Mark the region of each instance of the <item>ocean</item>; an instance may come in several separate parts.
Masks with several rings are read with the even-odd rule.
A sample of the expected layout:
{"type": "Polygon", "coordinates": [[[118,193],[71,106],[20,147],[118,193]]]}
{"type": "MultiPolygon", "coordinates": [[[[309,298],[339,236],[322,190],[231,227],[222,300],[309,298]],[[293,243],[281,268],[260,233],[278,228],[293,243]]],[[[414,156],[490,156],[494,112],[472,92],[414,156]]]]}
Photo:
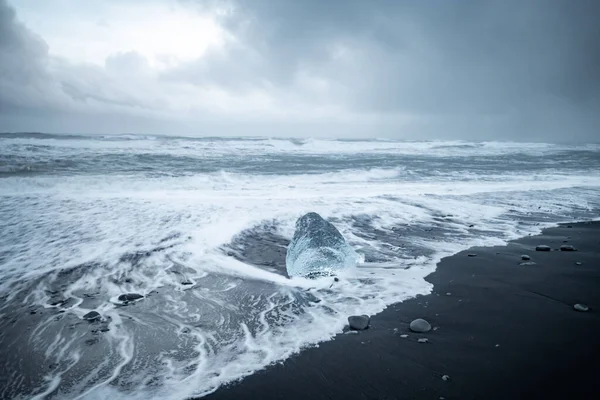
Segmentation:
{"type": "Polygon", "coordinates": [[[435,270],[438,260],[472,246],[499,245],[561,222],[596,219],[600,216],[600,145],[445,141],[337,140],[262,138],[197,138],[130,135],[108,136],[32,134],[0,134],[0,371],[0,399],[184,399],[204,395],[343,332],[349,314],[377,314],[391,304],[432,291],[425,277],[435,270]],[[334,278],[288,278],[284,258],[298,217],[315,211],[335,225],[362,260],[334,278]],[[135,301],[123,301],[118,297],[129,292],[145,296],[135,301]],[[90,322],[83,317],[93,310],[100,315],[90,322]]]}

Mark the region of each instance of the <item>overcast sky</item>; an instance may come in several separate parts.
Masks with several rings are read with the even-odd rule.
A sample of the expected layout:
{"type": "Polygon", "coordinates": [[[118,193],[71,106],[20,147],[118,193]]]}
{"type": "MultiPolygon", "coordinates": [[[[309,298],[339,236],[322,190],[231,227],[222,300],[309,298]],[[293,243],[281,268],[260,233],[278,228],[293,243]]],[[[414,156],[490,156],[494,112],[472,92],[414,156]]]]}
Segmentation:
{"type": "Polygon", "coordinates": [[[147,0],[114,0],[92,1],[70,0],[0,0],[0,131],[33,131],[75,133],[145,133],[149,134],[356,137],[499,140],[600,141],[600,0],[147,0]]]}

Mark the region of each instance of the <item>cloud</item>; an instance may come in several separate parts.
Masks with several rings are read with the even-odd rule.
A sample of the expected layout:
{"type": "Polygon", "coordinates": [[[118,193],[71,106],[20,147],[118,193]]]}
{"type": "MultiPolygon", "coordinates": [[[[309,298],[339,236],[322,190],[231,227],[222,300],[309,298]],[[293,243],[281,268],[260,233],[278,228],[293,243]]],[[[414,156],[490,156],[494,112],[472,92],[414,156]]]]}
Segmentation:
{"type": "MultiPolygon", "coordinates": [[[[595,140],[600,120],[600,47],[595,43],[600,34],[600,4],[592,0],[533,0],[526,2],[511,0],[337,0],[323,1],[267,0],[179,1],[186,11],[186,23],[193,27],[193,15],[210,15],[222,36],[195,58],[177,59],[164,55],[159,67],[136,49],[114,51],[102,65],[86,64],[55,56],[44,40],[17,21],[16,16],[5,0],[0,0],[0,125],[25,126],[27,119],[16,117],[12,110],[19,109],[23,115],[50,115],[67,130],[81,131],[90,126],[84,121],[105,121],[94,127],[119,132],[119,125],[138,131],[170,126],[175,133],[198,133],[211,129],[213,134],[313,135],[424,138],[559,140],[595,140]],[[76,114],[76,118],[55,117],[76,114]]],[[[112,30],[113,21],[94,15],[91,25],[104,20],[102,30],[112,30]]],[[[161,41],[161,49],[170,48],[166,36],[161,41]]],[[[195,40],[181,32],[181,41],[195,40]]]]}

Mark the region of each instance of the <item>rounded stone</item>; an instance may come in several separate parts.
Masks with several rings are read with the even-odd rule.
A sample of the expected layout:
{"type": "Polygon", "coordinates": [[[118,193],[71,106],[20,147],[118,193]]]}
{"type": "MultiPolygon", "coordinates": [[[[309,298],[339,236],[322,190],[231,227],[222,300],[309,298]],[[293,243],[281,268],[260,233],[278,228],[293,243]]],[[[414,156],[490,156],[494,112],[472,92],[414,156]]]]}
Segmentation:
{"type": "Polygon", "coordinates": [[[576,251],[575,247],[571,245],[561,245],[560,247],[560,251],[576,251]]]}
{"type": "Polygon", "coordinates": [[[128,302],[137,300],[143,298],[144,296],[140,294],[136,293],[126,293],[128,294],[123,294],[118,297],[118,300],[124,302],[128,302]]]}
{"type": "Polygon", "coordinates": [[[531,257],[527,255],[521,255],[521,259],[525,261],[527,261],[531,259],[531,257]]]}
{"type": "Polygon", "coordinates": [[[430,323],[423,319],[414,319],[410,324],[410,329],[414,332],[420,333],[424,333],[430,331],[432,327],[431,327],[430,323]]]}
{"type": "Polygon", "coordinates": [[[370,321],[370,317],[366,315],[354,315],[356,316],[352,316],[348,317],[348,321],[349,325],[352,330],[363,330],[368,328],[370,321]]]}
{"type": "Polygon", "coordinates": [[[101,315],[97,312],[95,311],[90,311],[83,316],[83,319],[91,322],[96,321],[101,319],[101,315]]]}
{"type": "Polygon", "coordinates": [[[551,251],[551,247],[546,245],[538,245],[535,250],[538,251],[551,251]]]}
{"type": "Polygon", "coordinates": [[[587,305],[581,304],[580,305],[579,303],[574,305],[574,308],[576,311],[585,312],[589,311],[589,307],[587,305]]]}

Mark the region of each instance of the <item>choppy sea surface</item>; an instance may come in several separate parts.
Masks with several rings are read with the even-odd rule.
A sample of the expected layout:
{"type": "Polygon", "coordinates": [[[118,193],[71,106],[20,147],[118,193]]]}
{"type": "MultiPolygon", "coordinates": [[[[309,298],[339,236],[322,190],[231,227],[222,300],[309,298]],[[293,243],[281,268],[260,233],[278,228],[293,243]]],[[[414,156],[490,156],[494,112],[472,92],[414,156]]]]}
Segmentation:
{"type": "Polygon", "coordinates": [[[498,245],[563,221],[595,219],[600,215],[600,145],[442,141],[426,142],[243,138],[206,138],[24,134],[0,134],[0,399],[181,399],[204,395],[341,332],[350,314],[376,314],[391,304],[432,290],[425,279],[441,258],[474,245],[498,245]],[[298,217],[314,210],[334,224],[365,261],[341,274],[337,283],[331,278],[287,278],[284,255],[298,217]],[[119,301],[120,294],[137,293],[145,297],[133,302],[119,301]],[[82,317],[92,310],[102,318],[89,323],[82,317]]]}

